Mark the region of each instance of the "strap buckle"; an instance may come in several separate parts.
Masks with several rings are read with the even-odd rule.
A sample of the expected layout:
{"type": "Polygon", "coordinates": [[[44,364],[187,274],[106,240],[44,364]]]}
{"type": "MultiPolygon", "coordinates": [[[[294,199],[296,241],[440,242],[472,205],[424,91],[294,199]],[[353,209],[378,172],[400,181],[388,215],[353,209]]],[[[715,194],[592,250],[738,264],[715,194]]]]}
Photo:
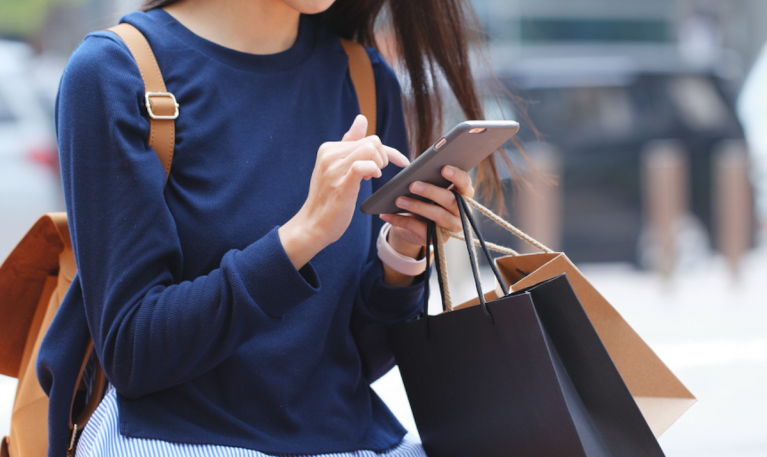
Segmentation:
{"type": "Polygon", "coordinates": [[[73,427],[70,431],[70,441],[69,446],[67,450],[69,452],[66,454],[74,456],[76,449],[77,442],[79,441],[80,433],[83,430],[78,430],[78,425],[75,423],[73,427]]]}
{"type": "Polygon", "coordinates": [[[179,114],[179,105],[176,100],[174,95],[169,92],[145,92],[145,104],[150,118],[160,120],[174,120],[178,118],[179,114]],[[154,113],[151,106],[150,101],[150,97],[166,97],[171,99],[175,107],[175,112],[171,115],[159,115],[154,113]]]}

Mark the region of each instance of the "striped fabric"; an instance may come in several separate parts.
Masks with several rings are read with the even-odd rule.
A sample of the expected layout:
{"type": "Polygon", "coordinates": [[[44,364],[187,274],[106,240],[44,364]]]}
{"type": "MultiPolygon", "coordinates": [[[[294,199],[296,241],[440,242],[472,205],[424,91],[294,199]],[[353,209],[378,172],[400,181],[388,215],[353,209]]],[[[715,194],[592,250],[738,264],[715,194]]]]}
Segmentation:
{"type": "MultiPolygon", "coordinates": [[[[115,389],[111,386],[83,431],[77,447],[76,457],[129,456],[154,457],[275,457],[254,450],[216,445],[201,445],[174,443],[160,440],[125,437],[119,433],[118,412],[115,389]]],[[[382,453],[364,450],[315,456],[302,456],[306,457],[426,457],[422,445],[407,434],[401,443],[395,448],[382,453]]]]}

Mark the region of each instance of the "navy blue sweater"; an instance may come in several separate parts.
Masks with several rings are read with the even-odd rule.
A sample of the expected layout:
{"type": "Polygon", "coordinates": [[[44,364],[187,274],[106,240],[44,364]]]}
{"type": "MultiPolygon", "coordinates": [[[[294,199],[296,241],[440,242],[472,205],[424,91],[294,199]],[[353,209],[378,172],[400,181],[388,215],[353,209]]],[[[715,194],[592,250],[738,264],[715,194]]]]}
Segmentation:
{"type": "MultiPolygon", "coordinates": [[[[121,434],[184,443],[231,445],[270,453],[313,454],[365,449],[384,450],[399,442],[405,431],[368,384],[393,365],[383,328],[417,314],[423,285],[391,289],[382,283],[382,266],[373,245],[382,222],[357,210],[346,233],[297,272],[282,248],[276,229],[295,214],[306,199],[318,147],[325,141],[339,141],[359,111],[346,56],[337,38],[308,16],[301,17],[297,41],[291,49],[274,55],[252,55],[225,48],[198,37],[160,9],[145,13],[133,13],[122,19],[142,30],[154,51],[167,86],[180,103],[174,159],[167,185],[161,164],[146,142],[149,127],[143,102],[143,82],[127,47],[109,31],[90,34],[74,53],[64,73],[57,103],[57,126],[67,210],[79,272],[43,344],[38,361],[38,376],[50,399],[50,455],[61,455],[66,437],[66,417],[82,350],[90,333],[108,379],[117,388],[121,434]]],[[[376,76],[378,133],[384,143],[406,153],[407,143],[397,79],[378,53],[368,50],[376,76]]],[[[389,164],[382,178],[362,183],[358,204],[400,170],[389,164]]]]}

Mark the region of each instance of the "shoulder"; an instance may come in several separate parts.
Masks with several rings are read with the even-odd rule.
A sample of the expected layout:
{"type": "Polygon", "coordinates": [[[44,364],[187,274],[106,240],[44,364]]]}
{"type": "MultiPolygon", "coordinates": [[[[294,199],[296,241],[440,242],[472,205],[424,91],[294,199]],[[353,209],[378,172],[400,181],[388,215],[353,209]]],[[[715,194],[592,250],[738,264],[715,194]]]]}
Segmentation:
{"type": "Polygon", "coordinates": [[[118,36],[111,32],[105,30],[89,33],[83,40],[74,51],[69,60],[67,66],[66,71],[87,70],[94,70],[104,66],[105,59],[110,63],[115,60],[120,60],[120,56],[131,56],[127,47],[118,36]]]}
{"type": "MultiPolygon", "coordinates": [[[[125,77],[132,79],[140,76],[136,63],[126,44],[114,33],[108,30],[99,30],[88,34],[79,45],[70,58],[64,73],[64,78],[74,76],[80,79],[84,78],[91,81],[106,77],[110,84],[115,84],[114,78],[118,76],[118,82],[125,77]]],[[[152,45],[152,50],[155,55],[162,50],[155,45],[162,28],[148,13],[140,12],[133,12],[123,17],[120,22],[126,22],[137,28],[152,45]]]]}
{"type": "MultiPolygon", "coordinates": [[[[334,32],[325,27],[320,21],[314,18],[310,18],[308,22],[314,29],[315,50],[319,50],[323,53],[323,57],[327,63],[332,64],[341,63],[346,61],[346,54],[341,43],[341,38],[334,32]]],[[[396,74],[379,51],[371,47],[363,46],[366,51],[372,65],[377,89],[380,87],[390,91],[393,90],[399,95],[400,86],[396,74]]],[[[344,65],[338,69],[346,72],[346,66],[344,65]]],[[[379,90],[377,95],[382,95],[379,90]]]]}
{"type": "Polygon", "coordinates": [[[377,105],[377,113],[379,121],[379,135],[381,132],[381,126],[380,122],[389,123],[400,123],[400,118],[402,115],[402,98],[401,87],[396,73],[384,58],[379,51],[365,46],[373,68],[374,75],[377,105]]]}
{"type": "MultiPolygon", "coordinates": [[[[378,50],[366,47],[373,68],[376,90],[378,125],[379,136],[393,134],[392,128],[398,137],[405,138],[401,87],[396,73],[378,50]]],[[[397,143],[397,148],[406,151],[406,140],[397,143]]]]}
{"type": "Polygon", "coordinates": [[[134,79],[140,76],[135,62],[128,48],[116,34],[106,31],[99,31],[88,34],[73,53],[66,66],[62,77],[60,90],[65,91],[71,88],[78,89],[83,86],[98,87],[104,83],[117,84],[124,79],[134,79]]]}
{"type": "Polygon", "coordinates": [[[112,32],[101,31],[88,34],[71,56],[65,68],[60,81],[56,107],[56,117],[57,129],[72,127],[106,116],[115,121],[114,117],[140,115],[140,100],[143,95],[143,82],[135,60],[125,44],[112,32]],[[81,119],[83,112],[91,115],[81,119]]]}
{"type": "MultiPolygon", "coordinates": [[[[399,98],[401,89],[396,73],[384,58],[379,51],[373,48],[365,47],[371,62],[373,68],[375,79],[377,89],[379,88],[384,89],[385,93],[389,93],[393,92],[399,98]]],[[[378,95],[382,95],[381,91],[377,90],[378,95]]]]}
{"type": "MultiPolygon", "coordinates": [[[[56,123],[62,157],[75,151],[63,146],[69,140],[75,141],[78,137],[87,136],[89,141],[95,141],[95,137],[114,138],[119,134],[135,134],[137,138],[145,138],[148,131],[148,122],[143,120],[143,108],[142,104],[144,85],[137,65],[126,45],[117,35],[108,31],[97,31],[86,36],[69,59],[61,78],[56,105],[56,123]]],[[[77,154],[91,157],[87,152],[82,151],[77,154]]]]}

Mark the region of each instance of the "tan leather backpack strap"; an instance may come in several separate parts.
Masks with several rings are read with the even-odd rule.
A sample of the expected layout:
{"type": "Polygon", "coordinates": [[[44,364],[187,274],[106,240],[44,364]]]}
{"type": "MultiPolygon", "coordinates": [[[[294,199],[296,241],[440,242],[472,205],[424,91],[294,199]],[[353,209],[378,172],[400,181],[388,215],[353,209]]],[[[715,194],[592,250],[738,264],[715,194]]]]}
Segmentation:
{"type": "MultiPolygon", "coordinates": [[[[145,92],[144,100],[150,124],[150,131],[147,143],[153,148],[165,170],[166,180],[168,179],[172,163],[175,141],[175,120],[180,112],[174,94],[167,92],[162,75],[154,55],[146,39],[140,31],[130,24],[123,23],[108,29],[124,41],[135,60],[144,84],[145,92]]],[[[83,409],[76,418],[71,417],[77,392],[83,382],[83,375],[94,349],[93,341],[89,340],[77,378],[70,408],[70,438],[67,451],[67,456],[75,456],[76,446],[83,429],[97,408],[105,393],[106,381],[105,374],[97,359],[89,398],[83,409]]],[[[62,265],[67,265],[68,256],[62,255],[62,265]]],[[[71,252],[71,246],[65,246],[64,253],[71,252]]],[[[58,229],[62,229],[61,221],[55,220],[58,229]]],[[[63,229],[68,230],[64,219],[63,229]]],[[[71,278],[67,278],[71,283],[71,278]]]]}
{"type": "Polygon", "coordinates": [[[82,381],[84,372],[92,354],[94,349],[94,345],[92,340],[90,340],[86,349],[84,358],[79,369],[78,378],[73,396],[72,405],[70,408],[70,434],[69,443],[67,451],[67,456],[74,456],[79,438],[85,426],[103,398],[105,392],[106,382],[106,377],[97,359],[91,389],[91,393],[83,409],[76,418],[72,418],[71,412],[73,408],[76,395],[82,381]]]}
{"type": "Polygon", "coordinates": [[[376,97],[375,82],[372,64],[366,50],[362,45],[342,38],[341,43],[349,59],[349,70],[351,78],[355,88],[361,113],[367,118],[368,122],[367,136],[376,134],[376,119],[376,97]]]}
{"type": "Polygon", "coordinates": [[[140,31],[130,24],[122,23],[108,29],[123,40],[135,59],[145,86],[145,103],[148,113],[150,125],[150,131],[148,143],[155,151],[166,172],[166,181],[169,175],[172,163],[175,140],[175,121],[179,113],[179,107],[173,94],[167,92],[162,75],[154,55],[146,39],[140,31]]]}
{"type": "MultiPolygon", "coordinates": [[[[94,349],[93,341],[89,340],[75,384],[75,389],[72,396],[72,403],[70,407],[70,422],[69,426],[70,432],[70,439],[68,449],[68,455],[74,455],[77,440],[85,426],[103,398],[106,386],[106,376],[97,359],[92,382],[90,395],[83,409],[76,418],[71,417],[77,392],[83,382],[83,375],[94,349]]],[[[61,237],[63,248],[59,256],[58,290],[64,291],[69,289],[77,270],[67,222],[66,213],[50,213],[46,214],[54,223],[61,237]]]]}

